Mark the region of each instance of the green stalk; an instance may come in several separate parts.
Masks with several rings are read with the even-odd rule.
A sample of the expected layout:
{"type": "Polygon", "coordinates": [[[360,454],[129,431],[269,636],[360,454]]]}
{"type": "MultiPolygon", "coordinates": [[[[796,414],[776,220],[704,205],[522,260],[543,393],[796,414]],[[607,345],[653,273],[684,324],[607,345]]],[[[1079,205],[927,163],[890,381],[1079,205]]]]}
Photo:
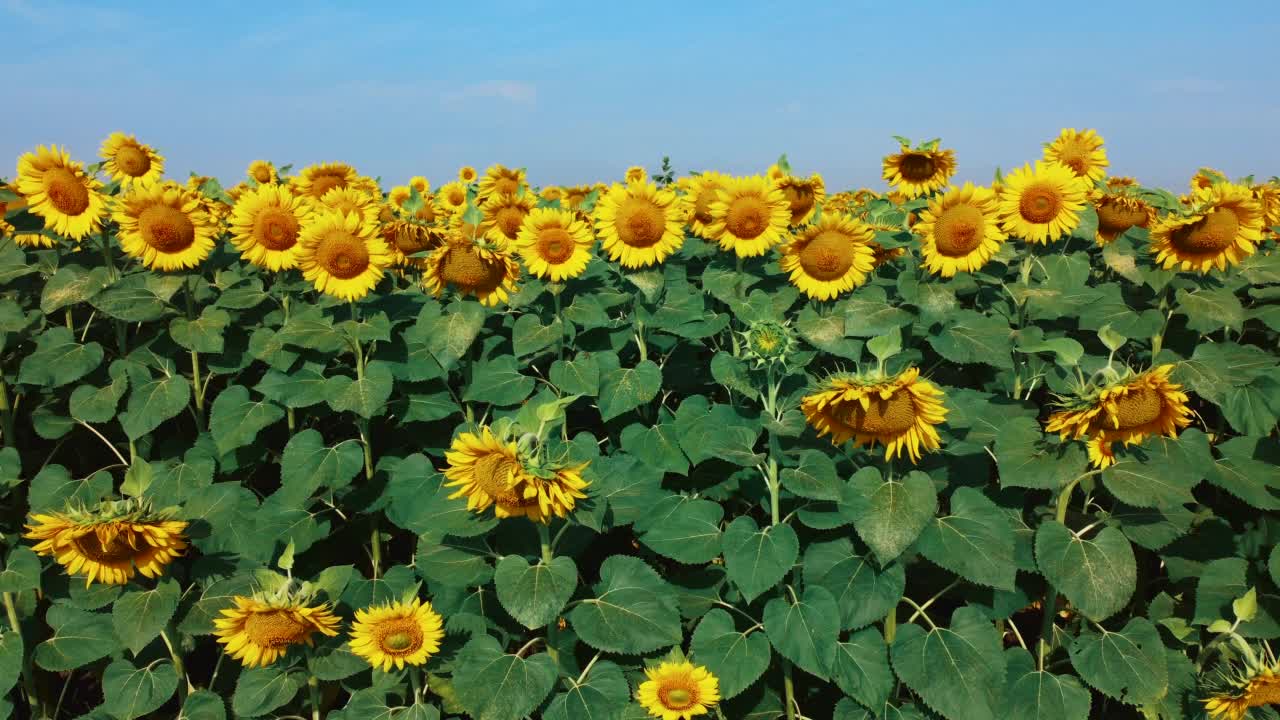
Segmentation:
{"type": "Polygon", "coordinates": [[[886,615],[884,621],[884,638],[887,645],[892,645],[896,637],[897,617],[896,618],[897,608],[896,602],[894,606],[886,615]]]}
{"type": "MultiPolygon", "coordinates": [[[[542,564],[550,566],[554,556],[553,551],[553,544],[548,525],[540,522],[534,522],[538,535],[540,546],[542,564]]],[[[559,668],[559,655],[555,642],[559,630],[558,619],[553,619],[547,626],[546,648],[553,661],[559,668]]]]}
{"type": "Polygon", "coordinates": [[[786,716],[787,720],[796,720],[796,706],[792,673],[791,662],[783,659],[783,684],[784,684],[786,716]]]}
{"type": "MultiPolygon", "coordinates": [[[[47,708],[37,692],[32,669],[31,660],[32,655],[28,654],[22,661],[21,671],[24,692],[31,714],[35,717],[39,712],[39,717],[48,717],[47,708]]],[[[11,592],[0,592],[12,632],[21,634],[21,627],[17,615],[13,597],[11,592]]]]}
{"type": "MultiPolygon", "coordinates": [[[[119,278],[119,273],[115,266],[108,232],[104,226],[101,236],[101,245],[104,261],[104,265],[108,273],[108,281],[113,282],[119,278]]],[[[127,329],[124,321],[115,318],[114,323],[117,344],[119,352],[122,356],[127,354],[127,329]]]]}
{"type": "MultiPolygon", "coordinates": [[[[287,426],[291,437],[296,429],[296,413],[293,407],[286,407],[287,426]]],[[[287,323],[289,318],[290,300],[289,294],[285,293],[282,298],[282,307],[284,322],[287,323]]]]}
{"type": "MultiPolygon", "coordinates": [[[[780,490],[780,483],[778,475],[778,465],[777,460],[771,457],[768,462],[767,471],[767,482],[770,494],[771,526],[780,525],[780,506],[779,502],[780,490]]],[[[788,720],[796,720],[796,706],[791,663],[784,659],[782,664],[785,698],[786,716],[788,720]]]]}
{"type": "Polygon", "coordinates": [[[311,716],[312,720],[322,720],[321,702],[318,684],[318,679],[313,675],[308,678],[307,682],[311,709],[311,716]]]}
{"type": "MultiPolygon", "coordinates": [[[[1057,592],[1051,583],[1047,582],[1043,602],[1042,634],[1038,648],[1038,667],[1043,672],[1046,657],[1052,649],[1054,637],[1054,617],[1056,613],[1057,592]]],[[[1070,482],[1061,492],[1057,500],[1055,520],[1059,523],[1065,523],[1069,502],[1074,489],[1083,476],[1070,482]]]]}
{"type": "Polygon", "coordinates": [[[16,442],[14,438],[14,427],[13,408],[10,402],[7,384],[2,373],[0,373],[0,431],[3,435],[3,444],[7,447],[16,447],[16,442]]]}
{"type": "MultiPolygon", "coordinates": [[[[192,369],[192,383],[198,429],[202,431],[205,422],[204,411],[204,390],[200,381],[199,353],[191,348],[190,353],[192,369]]],[[[188,322],[195,322],[193,277],[189,274],[184,283],[186,311],[188,322]]]]}
{"type": "Polygon", "coordinates": [[[420,669],[416,666],[409,666],[409,677],[414,700],[413,705],[421,704],[422,696],[421,684],[419,676],[420,669]]]}
{"type": "Polygon", "coordinates": [[[166,632],[162,629],[160,636],[168,650],[176,673],[181,680],[178,687],[178,699],[180,707],[185,702],[187,694],[195,690],[195,688],[191,683],[190,679],[185,672],[184,665],[181,655],[177,652],[166,632]]]}

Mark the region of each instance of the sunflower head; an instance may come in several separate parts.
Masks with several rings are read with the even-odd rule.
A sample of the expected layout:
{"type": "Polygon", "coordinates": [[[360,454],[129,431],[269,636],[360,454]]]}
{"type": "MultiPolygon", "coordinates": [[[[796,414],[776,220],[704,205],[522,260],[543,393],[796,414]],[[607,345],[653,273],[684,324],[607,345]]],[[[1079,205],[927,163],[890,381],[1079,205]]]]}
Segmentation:
{"type": "Polygon", "coordinates": [[[489,167],[480,181],[477,193],[477,204],[486,204],[491,197],[499,195],[517,195],[527,184],[525,171],[521,168],[513,169],[500,164],[496,164],[489,167]]]}
{"type": "MultiPolygon", "coordinates": [[[[1057,403],[1058,409],[1050,415],[1045,428],[1046,432],[1058,432],[1061,438],[1099,438],[1106,443],[1122,442],[1127,445],[1141,443],[1147,436],[1156,435],[1175,437],[1180,429],[1190,424],[1193,413],[1187,404],[1189,399],[1180,386],[1169,379],[1174,365],[1166,364],[1138,373],[1129,368],[1114,370],[1110,366],[1075,387],[1070,395],[1059,397],[1057,403]]],[[[1114,462],[1114,455],[1100,443],[1089,451],[1096,467],[1114,462]]]]}
{"type": "Polygon", "coordinates": [[[801,408],[808,422],[822,436],[830,434],[833,445],[853,440],[856,446],[885,445],[885,460],[896,458],[905,450],[913,463],[918,462],[922,452],[940,448],[940,439],[935,427],[945,420],[948,411],[943,404],[944,394],[936,385],[920,377],[918,369],[911,367],[888,377],[877,371],[859,374],[844,373],[830,376],[802,400],[801,408]]]}
{"type": "Polygon", "coordinates": [[[1149,228],[1155,219],[1156,210],[1139,195],[1139,187],[1133,178],[1116,177],[1108,178],[1104,190],[1094,194],[1094,206],[1098,220],[1096,241],[1099,246],[1107,245],[1133,227],[1149,228]]]}
{"type": "Polygon", "coordinates": [[[624,178],[624,182],[628,183],[635,182],[643,182],[648,180],[648,175],[646,169],[642,166],[631,166],[626,171],[624,178]]]}
{"type": "Polygon", "coordinates": [[[24,153],[18,161],[16,184],[17,190],[27,201],[30,211],[43,219],[45,228],[76,241],[100,229],[107,210],[107,201],[101,192],[102,184],[91,175],[85,173],[83,164],[72,160],[66,150],[54,145],[47,147],[40,145],[35,152],[24,153]]]}
{"type": "Polygon", "coordinates": [[[596,202],[594,213],[595,227],[610,258],[629,268],[638,268],[660,263],[683,246],[684,238],[683,227],[687,214],[685,199],[670,189],[658,189],[652,182],[632,182],[626,185],[616,184],[596,202]]]}
{"type": "Polygon", "coordinates": [[[1004,176],[999,198],[1000,227],[1007,233],[1033,243],[1043,244],[1055,241],[1070,234],[1078,225],[1085,205],[1088,188],[1088,182],[1075,176],[1072,170],[1062,165],[1037,161],[1034,166],[1025,165],[1004,176]]]}
{"type": "Polygon", "coordinates": [[[348,301],[358,300],[373,290],[393,260],[391,252],[377,233],[377,225],[356,213],[343,214],[334,210],[325,210],[314,215],[302,229],[297,257],[298,265],[306,279],[312,283],[318,291],[348,301]]]}
{"type": "Polygon", "coordinates": [[[590,484],[581,477],[588,464],[572,464],[561,458],[546,458],[541,447],[531,449],[531,434],[522,436],[520,443],[511,438],[513,428],[482,426],[478,433],[464,432],[456,437],[446,455],[445,486],[458,488],[449,499],[466,497],[468,510],[483,512],[492,506],[498,518],[525,516],[536,522],[548,523],[551,517],[566,517],[575,507],[576,501],[587,497],[584,491],[590,484]]]}
{"type": "Polygon", "coordinates": [[[369,181],[361,177],[351,165],[340,163],[321,163],[308,166],[302,169],[296,177],[292,178],[290,184],[296,193],[312,201],[320,201],[326,193],[335,188],[360,187],[368,190],[369,181]]]}
{"type": "Polygon", "coordinates": [[[1178,268],[1206,273],[1215,268],[1222,271],[1253,253],[1263,238],[1263,212],[1260,204],[1248,187],[1223,181],[1195,192],[1187,214],[1171,214],[1159,220],[1152,229],[1150,250],[1165,269],[1178,268]]]}
{"type": "Polygon", "coordinates": [[[504,246],[497,246],[481,237],[467,237],[477,229],[459,219],[459,227],[451,229],[448,240],[430,255],[425,264],[422,280],[424,287],[439,297],[446,288],[451,288],[465,296],[475,296],[483,305],[492,306],[505,301],[516,291],[521,272],[519,264],[504,246]]]}
{"type": "Polygon", "coordinates": [[[248,596],[233,596],[232,607],[221,610],[222,617],[214,619],[216,641],[224,645],[226,653],[247,667],[267,666],[284,656],[291,647],[301,645],[313,646],[313,636],[316,632],[332,637],[338,634],[339,619],[332,611],[329,603],[316,603],[311,592],[290,582],[271,592],[260,591],[248,596]]]}
{"type": "Polygon", "coordinates": [[[214,246],[214,239],[219,232],[219,223],[208,212],[201,196],[174,183],[169,182],[146,185],[136,184],[117,202],[113,218],[119,225],[119,239],[125,253],[140,260],[145,266],[154,270],[169,271],[196,267],[210,254],[214,246]]]}
{"type": "Polygon", "coordinates": [[[1231,659],[1220,664],[1214,673],[1206,673],[1202,686],[1202,702],[1206,715],[1212,720],[1243,720],[1251,716],[1250,709],[1280,704],[1280,666],[1269,647],[1264,642],[1261,653],[1250,648],[1250,655],[1239,659],[1231,659]]]}
{"type": "Polygon", "coordinates": [[[1205,189],[1217,184],[1229,182],[1227,176],[1221,172],[1211,168],[1206,167],[1202,167],[1193,175],[1189,182],[1190,189],[1194,193],[1200,190],[1205,189]]]}
{"type": "Polygon", "coordinates": [[[246,173],[248,177],[259,185],[268,184],[274,184],[279,182],[279,176],[276,168],[271,162],[263,160],[255,160],[250,163],[247,169],[246,173]]]}
{"type": "Polygon", "coordinates": [[[950,278],[958,272],[973,272],[984,266],[998,250],[1007,236],[999,224],[997,216],[998,200],[991,190],[967,183],[961,188],[952,188],[940,197],[933,197],[912,230],[921,237],[924,267],[935,274],[950,278]]]}
{"type": "Polygon", "coordinates": [[[539,198],[544,201],[550,203],[558,201],[563,197],[563,190],[558,186],[548,186],[543,188],[539,192],[539,198]]]}
{"type": "Polygon", "coordinates": [[[831,300],[861,284],[872,269],[874,253],[870,245],[874,238],[874,231],[866,224],[845,215],[824,213],[818,222],[808,227],[784,247],[780,263],[782,270],[789,273],[790,281],[810,298],[821,300],[831,300]]]}
{"type": "Polygon", "coordinates": [[[398,671],[406,665],[417,666],[423,664],[440,649],[440,643],[444,636],[442,617],[430,605],[414,597],[410,600],[392,602],[358,610],[350,634],[352,652],[368,661],[374,667],[388,673],[394,666],[398,671]]]}
{"type": "Polygon", "coordinates": [[[682,179],[678,185],[685,194],[688,213],[687,221],[693,234],[704,239],[715,240],[710,236],[708,228],[714,221],[710,209],[718,200],[719,190],[725,186],[732,178],[714,171],[707,171],[682,179]]]}
{"type": "Polygon", "coordinates": [[[1263,216],[1264,227],[1271,228],[1280,226],[1280,183],[1272,181],[1270,182],[1253,185],[1251,189],[1254,197],[1259,203],[1263,216]]]}
{"type": "Polygon", "coordinates": [[[172,520],[172,510],[156,510],[145,500],[128,499],[116,501],[105,501],[92,508],[70,507],[62,512],[33,513],[24,537],[38,541],[33,549],[37,554],[52,556],[70,575],[85,575],[87,588],[95,581],[122,586],[138,573],[150,578],[159,577],[167,564],[183,553],[187,546],[185,521],[172,520]]]}
{"type": "Polygon", "coordinates": [[[754,363],[757,368],[772,364],[785,365],[789,356],[798,348],[794,333],[788,324],[771,321],[764,321],[751,324],[746,330],[740,333],[745,345],[747,358],[754,363]]]}
{"type": "Polygon", "coordinates": [[[789,213],[789,224],[793,226],[803,225],[811,221],[826,198],[825,183],[821,175],[815,173],[807,179],[786,175],[774,181],[787,200],[789,213]]]}
{"type": "Polygon", "coordinates": [[[1045,145],[1043,158],[1046,162],[1055,163],[1070,169],[1074,176],[1092,182],[1102,180],[1106,174],[1106,169],[1109,164],[1102,139],[1095,130],[1089,129],[1079,132],[1072,128],[1062,130],[1057,138],[1045,145]]]}
{"type": "Polygon", "coordinates": [[[531,191],[513,194],[496,194],[491,196],[482,207],[486,236],[497,244],[506,245],[515,241],[526,218],[536,205],[536,198],[531,191]]]}
{"type": "Polygon", "coordinates": [[[466,209],[468,197],[467,185],[456,181],[441,186],[435,196],[437,202],[446,214],[459,213],[466,209]]]}
{"type": "Polygon", "coordinates": [[[591,249],[596,241],[591,228],[571,211],[548,208],[538,208],[532,210],[524,219],[516,239],[516,245],[521,258],[531,274],[558,282],[581,275],[586,269],[591,257],[591,249]]]}
{"type": "Polygon", "coordinates": [[[335,211],[344,215],[355,213],[361,216],[363,222],[373,224],[377,222],[380,210],[379,201],[372,196],[355,186],[340,188],[335,187],[324,194],[318,202],[312,201],[312,206],[317,214],[323,213],[327,211],[335,211]]]}
{"type": "Polygon", "coordinates": [[[687,661],[663,661],[655,667],[649,667],[645,669],[647,679],[637,688],[636,699],[648,712],[650,716],[668,720],[690,720],[696,716],[707,715],[720,702],[719,681],[705,666],[696,666],[687,661]]]}
{"type": "Polygon", "coordinates": [[[380,236],[392,254],[394,264],[401,266],[425,267],[425,257],[413,257],[417,254],[435,250],[444,244],[444,234],[441,230],[408,220],[392,219],[381,224],[380,236]]]}
{"type": "Polygon", "coordinates": [[[312,218],[313,206],[294,194],[288,185],[262,184],[241,195],[234,207],[231,218],[232,242],[249,262],[273,272],[297,267],[298,244],[302,229],[312,218]]]}
{"type": "Polygon", "coordinates": [[[904,138],[897,138],[900,144],[900,152],[884,157],[882,177],[890,184],[891,188],[908,200],[936,191],[946,186],[956,167],[954,150],[948,149],[938,150],[939,140],[930,140],[912,148],[909,141],[904,138]]]}
{"type": "Polygon", "coordinates": [[[417,190],[420,194],[425,195],[430,192],[430,182],[423,176],[413,176],[409,182],[409,186],[417,190]]]}
{"type": "Polygon", "coordinates": [[[458,181],[465,185],[476,181],[478,174],[475,168],[471,166],[462,166],[458,172],[458,181]]]}
{"type": "Polygon", "coordinates": [[[153,148],[137,141],[136,137],[119,132],[114,132],[104,141],[100,150],[100,154],[104,161],[102,168],[112,179],[120,182],[123,187],[135,183],[151,183],[159,180],[163,174],[164,160],[153,148]]]}
{"type": "Polygon", "coordinates": [[[761,176],[726,179],[718,189],[716,199],[710,206],[711,223],[705,227],[707,237],[718,242],[722,250],[734,252],[738,257],[753,257],[763,255],[772,247],[782,242],[787,233],[787,226],[792,215],[785,195],[778,185],[761,176]]]}

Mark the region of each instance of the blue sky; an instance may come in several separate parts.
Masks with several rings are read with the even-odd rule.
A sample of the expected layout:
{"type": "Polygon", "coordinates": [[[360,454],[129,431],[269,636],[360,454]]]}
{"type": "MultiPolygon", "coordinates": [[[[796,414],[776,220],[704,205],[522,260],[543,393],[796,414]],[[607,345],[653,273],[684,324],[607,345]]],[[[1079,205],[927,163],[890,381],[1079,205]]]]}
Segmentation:
{"type": "Polygon", "coordinates": [[[1106,138],[1114,172],[1180,190],[1197,167],[1208,164],[1235,176],[1280,174],[1280,89],[1270,48],[1280,32],[1280,13],[1272,0],[1253,2],[989,2],[702,2],[698,3],[518,2],[293,3],[289,2],[73,2],[69,0],[0,0],[1,175],[12,176],[17,155],[41,143],[65,143],[77,158],[92,161],[103,138],[115,129],[134,133],[166,155],[168,175],[180,178],[194,170],[237,182],[251,159],[268,158],[280,164],[346,160],[389,187],[419,173],[442,183],[462,164],[526,166],[535,185],[615,179],[632,163],[655,167],[666,153],[680,172],[713,168],[732,173],[760,172],[783,151],[799,173],[823,172],[829,187],[880,186],[879,161],[894,148],[893,133],[914,138],[940,137],[959,154],[958,179],[989,183],[993,170],[1032,160],[1061,127],[1095,127],[1106,138]]]}

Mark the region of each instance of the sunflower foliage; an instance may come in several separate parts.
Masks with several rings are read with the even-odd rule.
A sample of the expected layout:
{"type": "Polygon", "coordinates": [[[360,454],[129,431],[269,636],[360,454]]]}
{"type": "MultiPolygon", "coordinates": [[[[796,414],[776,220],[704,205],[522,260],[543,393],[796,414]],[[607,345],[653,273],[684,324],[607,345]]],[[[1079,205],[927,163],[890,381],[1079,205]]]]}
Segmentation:
{"type": "Polygon", "coordinates": [[[441,719],[943,718],[947,720],[1274,717],[1280,674],[1270,642],[1280,636],[1280,251],[1280,187],[1201,168],[1183,195],[1111,176],[1100,136],[1066,129],[1038,158],[982,187],[952,184],[957,155],[937,140],[891,145],[883,166],[888,191],[830,189],[820,175],[800,176],[785,157],[755,177],[632,168],[612,182],[538,187],[523,170],[500,166],[384,189],[343,162],[291,168],[255,160],[243,182],[163,179],[163,156],[131,135],[112,134],[91,166],[55,146],[25,154],[0,190],[0,595],[0,717],[441,719]]]}

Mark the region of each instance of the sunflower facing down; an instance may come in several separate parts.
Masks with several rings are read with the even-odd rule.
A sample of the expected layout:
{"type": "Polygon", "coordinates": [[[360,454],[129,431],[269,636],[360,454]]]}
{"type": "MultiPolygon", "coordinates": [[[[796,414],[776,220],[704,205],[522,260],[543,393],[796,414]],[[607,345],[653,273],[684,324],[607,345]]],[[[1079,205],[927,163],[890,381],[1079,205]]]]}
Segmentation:
{"type": "Polygon", "coordinates": [[[1035,166],[1025,165],[1006,175],[999,197],[999,215],[1001,227],[1009,235],[1021,238],[1031,243],[1044,244],[1055,241],[1070,234],[1078,225],[1086,202],[1087,183],[1075,177],[1072,170],[1059,164],[1036,161],[1035,166]]]}
{"type": "Polygon", "coordinates": [[[234,607],[221,610],[222,617],[214,619],[217,642],[225,645],[227,654],[249,668],[270,665],[286,654],[289,648],[296,645],[313,646],[313,634],[317,632],[330,637],[338,635],[339,617],[333,614],[328,604],[312,605],[309,599],[292,595],[288,592],[281,592],[269,596],[256,593],[252,596],[233,596],[234,607]]]}
{"type": "Polygon", "coordinates": [[[256,160],[251,162],[247,169],[246,173],[249,178],[260,185],[271,184],[279,183],[279,178],[277,170],[271,162],[263,160],[256,160]]]}
{"type": "Polygon", "coordinates": [[[936,141],[913,148],[903,141],[898,153],[887,156],[883,159],[883,179],[889,183],[892,189],[900,193],[908,200],[939,190],[946,186],[956,168],[955,153],[950,149],[938,150],[936,141]]]}
{"type": "Polygon", "coordinates": [[[304,278],[312,283],[318,291],[348,301],[358,300],[372,291],[382,277],[384,269],[392,264],[392,254],[381,238],[376,235],[376,225],[365,221],[358,213],[342,214],[336,211],[328,210],[316,215],[304,226],[299,241],[297,259],[304,278]]]}
{"type": "Polygon", "coordinates": [[[357,610],[350,634],[352,653],[365,659],[373,667],[388,673],[393,666],[399,671],[406,665],[417,666],[423,664],[440,649],[440,642],[444,636],[442,617],[430,605],[416,598],[408,602],[394,602],[357,610]]]}
{"type": "Polygon", "coordinates": [[[932,198],[912,230],[921,236],[923,264],[930,272],[949,278],[960,272],[974,272],[986,264],[1004,242],[1006,235],[999,226],[996,216],[998,201],[992,190],[966,183],[960,188],[952,188],[942,196],[932,198]]]}
{"type": "Polygon", "coordinates": [[[815,173],[807,179],[786,175],[775,181],[777,185],[787,200],[789,208],[789,224],[793,226],[800,226],[810,222],[817,211],[818,206],[822,204],[826,198],[825,183],[821,175],[815,173]]]}
{"type": "Polygon", "coordinates": [[[1058,164],[1070,169],[1075,177],[1087,180],[1090,184],[1104,179],[1109,162],[1103,144],[1103,139],[1091,128],[1078,133],[1074,128],[1062,129],[1058,137],[1045,145],[1043,157],[1045,161],[1058,164]]]}
{"type": "Polygon", "coordinates": [[[100,156],[104,159],[103,170],[114,180],[120,181],[122,186],[127,186],[133,183],[150,183],[158,181],[163,174],[164,160],[153,148],[137,141],[136,137],[119,132],[113,132],[103,143],[100,150],[100,156]]]}
{"type": "Polygon", "coordinates": [[[482,426],[480,434],[465,432],[456,437],[446,455],[448,466],[443,473],[447,481],[443,486],[458,488],[448,499],[466,497],[468,511],[483,512],[492,506],[498,518],[525,516],[535,522],[548,522],[552,516],[564,518],[574,509],[577,500],[587,497],[584,491],[589,484],[580,475],[587,465],[540,464],[527,457],[516,442],[497,436],[489,426],[482,426]]]}
{"type": "Polygon", "coordinates": [[[361,177],[353,167],[344,162],[314,164],[304,168],[290,182],[294,192],[312,201],[320,201],[326,193],[335,188],[355,187],[371,194],[381,195],[372,179],[361,177]]]}
{"type": "Polygon", "coordinates": [[[856,446],[883,444],[885,448],[885,459],[890,460],[901,455],[904,448],[913,463],[918,462],[922,451],[932,451],[940,448],[940,439],[935,427],[944,420],[948,410],[941,402],[945,395],[936,385],[919,377],[919,369],[911,367],[892,377],[837,375],[828,378],[818,391],[802,399],[801,408],[810,426],[817,430],[819,437],[830,434],[834,446],[852,439],[856,446]]]}
{"type": "Polygon", "coordinates": [[[92,510],[75,509],[62,513],[53,512],[32,514],[24,537],[40,541],[32,548],[37,554],[51,556],[72,575],[85,575],[87,588],[95,581],[113,585],[125,585],[137,572],[149,578],[161,577],[165,566],[186,550],[187,544],[184,532],[188,523],[170,519],[167,513],[153,511],[149,504],[131,500],[102,502],[92,510]]]}
{"type": "Polygon", "coordinates": [[[814,300],[831,300],[863,283],[873,267],[874,252],[871,246],[875,232],[866,224],[849,217],[833,214],[824,214],[818,223],[808,227],[783,248],[780,263],[782,270],[789,273],[791,283],[814,300]]]}
{"type": "Polygon", "coordinates": [[[150,185],[135,185],[118,202],[113,216],[119,227],[119,240],[125,253],[140,260],[148,268],[162,272],[196,267],[211,253],[218,228],[213,218],[203,209],[199,196],[173,183],[158,183],[150,185]]]}
{"type": "Polygon", "coordinates": [[[517,289],[517,283],[521,274],[520,267],[510,252],[501,248],[486,247],[483,240],[478,245],[474,240],[461,236],[464,231],[452,230],[452,237],[427,258],[422,277],[423,286],[438,297],[449,287],[465,296],[475,296],[484,306],[493,306],[508,299],[517,289]]]}
{"type": "Polygon", "coordinates": [[[647,679],[638,686],[635,699],[648,711],[650,716],[667,720],[689,720],[696,716],[708,714],[720,700],[718,679],[704,666],[695,666],[688,661],[680,662],[665,661],[657,666],[644,669],[647,679]]]}
{"type": "Polygon", "coordinates": [[[294,195],[288,185],[262,184],[242,194],[237,201],[231,216],[232,241],[244,258],[253,264],[273,272],[297,267],[298,242],[302,229],[311,219],[313,212],[311,204],[294,195]]]}
{"type": "Polygon", "coordinates": [[[1045,428],[1046,432],[1058,432],[1061,438],[1078,438],[1101,439],[1089,452],[1095,466],[1104,467],[1114,461],[1114,455],[1106,444],[1121,442],[1127,445],[1139,443],[1152,434],[1175,437],[1180,429],[1190,424],[1192,412],[1187,406],[1188,398],[1179,385],[1168,379],[1175,365],[1165,364],[1141,373],[1118,373],[1108,382],[1100,386],[1091,384],[1078,389],[1074,395],[1063,399],[1059,410],[1050,415],[1045,428]]]}
{"type": "Polygon", "coordinates": [[[708,238],[717,242],[722,250],[734,252],[738,257],[756,257],[764,254],[771,248],[784,240],[791,215],[786,197],[777,185],[760,176],[726,179],[718,189],[716,199],[710,206],[711,223],[704,228],[708,238]]]}
{"type": "Polygon", "coordinates": [[[708,171],[686,178],[682,178],[681,185],[687,194],[686,206],[689,212],[688,223],[693,235],[708,240],[715,240],[710,235],[708,229],[714,220],[711,211],[712,205],[718,201],[718,191],[730,181],[730,177],[714,171],[708,171]]]}
{"type": "Polygon", "coordinates": [[[436,249],[444,244],[444,235],[440,230],[405,220],[394,219],[381,224],[380,236],[393,255],[393,263],[398,266],[426,267],[426,257],[412,257],[416,254],[436,249]]]}
{"type": "Polygon", "coordinates": [[[627,183],[636,182],[644,182],[648,180],[648,175],[646,169],[642,166],[632,166],[627,169],[623,180],[627,183]]]}
{"type": "Polygon", "coordinates": [[[514,169],[508,168],[501,164],[495,164],[488,168],[479,183],[476,202],[479,205],[485,203],[493,196],[506,194],[515,195],[526,185],[526,175],[523,169],[514,169]]]}
{"type": "Polygon", "coordinates": [[[77,242],[100,228],[107,211],[107,201],[100,191],[102,186],[98,180],[84,172],[83,163],[72,161],[66,150],[54,145],[47,147],[41,145],[32,153],[24,153],[18,161],[15,185],[19,193],[26,198],[30,211],[43,219],[46,228],[77,242]]]}
{"type": "Polygon", "coordinates": [[[684,239],[683,226],[687,213],[686,200],[669,189],[660,189],[648,181],[613,185],[607,193],[597,201],[594,212],[595,227],[610,258],[628,268],[639,268],[660,263],[683,246],[684,239]]]}
{"type": "Polygon", "coordinates": [[[1155,210],[1146,202],[1136,195],[1137,183],[1132,178],[1122,177],[1114,177],[1107,180],[1106,189],[1097,195],[1094,204],[1098,220],[1096,241],[1099,246],[1107,245],[1132,227],[1149,228],[1155,217],[1155,210]]]}
{"type": "Polygon", "coordinates": [[[1261,205],[1246,186],[1222,182],[1197,191],[1192,198],[1192,212],[1189,216],[1171,215],[1159,220],[1151,232],[1151,251],[1164,269],[1194,270],[1205,274],[1213,269],[1224,270],[1252,254],[1263,239],[1263,215],[1261,205]]]}
{"type": "Polygon", "coordinates": [[[588,265],[595,239],[590,227],[570,211],[550,208],[533,209],[524,220],[516,240],[518,251],[525,265],[532,275],[558,282],[581,275],[588,265]]]}

